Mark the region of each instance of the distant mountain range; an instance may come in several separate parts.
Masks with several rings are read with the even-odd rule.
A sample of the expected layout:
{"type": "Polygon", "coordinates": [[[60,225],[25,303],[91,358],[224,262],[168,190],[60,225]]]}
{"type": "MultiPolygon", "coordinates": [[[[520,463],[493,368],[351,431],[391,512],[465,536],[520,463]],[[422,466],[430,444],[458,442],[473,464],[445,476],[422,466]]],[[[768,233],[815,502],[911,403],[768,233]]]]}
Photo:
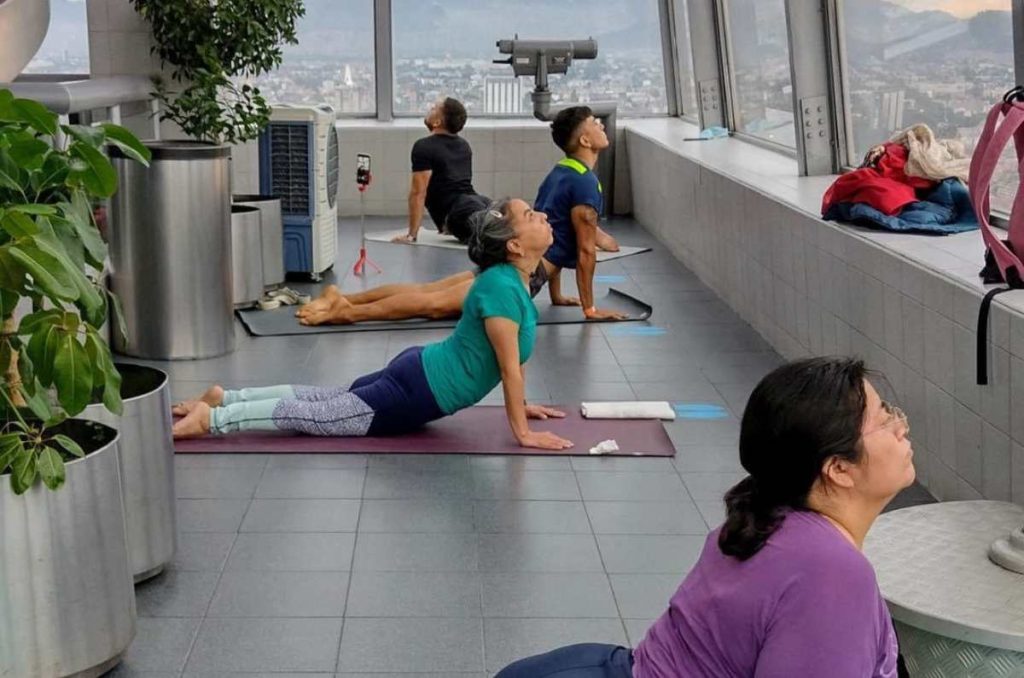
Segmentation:
{"type": "MultiPolygon", "coordinates": [[[[597,38],[600,48],[617,50],[660,50],[659,15],[654,0],[516,0],[393,0],[395,53],[398,58],[499,55],[494,44],[497,39],[512,37],[517,30],[522,38],[597,38]]],[[[1001,49],[1012,44],[1010,12],[986,11],[964,20],[942,11],[915,11],[886,0],[858,0],[845,3],[845,35],[851,55],[872,55],[895,43],[931,33],[953,35],[912,53],[918,58],[927,58],[927,49],[964,51],[1001,49]],[[966,24],[966,30],[949,29],[956,24],[966,24]]],[[[286,48],[289,55],[309,57],[367,57],[372,54],[373,38],[372,3],[365,0],[306,0],[306,15],[299,24],[300,45],[286,48]]],[[[756,58],[756,51],[786,40],[781,2],[758,0],[732,0],[734,26],[743,26],[743,32],[759,30],[759,40],[734,40],[733,49],[756,58]]],[[[88,29],[84,24],[84,0],[51,0],[52,16],[46,49],[76,53],[88,29]]]]}

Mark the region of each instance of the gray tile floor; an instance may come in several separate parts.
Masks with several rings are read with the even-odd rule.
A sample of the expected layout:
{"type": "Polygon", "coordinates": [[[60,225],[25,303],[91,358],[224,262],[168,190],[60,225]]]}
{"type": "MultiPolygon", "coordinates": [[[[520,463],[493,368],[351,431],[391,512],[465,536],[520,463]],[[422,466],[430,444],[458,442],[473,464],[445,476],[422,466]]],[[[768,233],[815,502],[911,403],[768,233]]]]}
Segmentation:
{"type": "MultiPolygon", "coordinates": [[[[656,398],[721,406],[721,419],[682,419],[666,426],[677,449],[676,459],[431,456],[179,456],[176,460],[180,542],[170,571],[138,587],[138,634],[116,676],[158,678],[241,676],[372,678],[487,677],[515,658],[577,641],[632,643],[639,639],[697,557],[708,529],[721,521],[721,493],[742,476],[735,450],[742,407],[758,378],[781,362],[771,347],[634,222],[615,219],[609,228],[625,244],[655,246],[655,252],[599,265],[598,289],[615,286],[653,303],[655,311],[643,334],[630,324],[541,327],[528,374],[528,396],[534,400],[575,406],[581,399],[656,398]]],[[[376,369],[405,347],[438,338],[437,332],[356,333],[252,339],[239,328],[239,349],[227,357],[193,362],[155,363],[171,373],[174,397],[192,395],[214,378],[229,386],[276,383],[339,384],[376,369]]],[[[372,244],[369,253],[386,271],[364,284],[429,279],[468,268],[464,255],[457,251],[372,244]]],[[[358,245],[358,222],[344,221],[338,275],[348,270],[358,245]]],[[[899,505],[932,500],[917,486],[898,498],[899,505]]],[[[393,221],[367,220],[371,230],[392,227],[393,221]]],[[[349,276],[342,288],[359,287],[349,276]]]]}

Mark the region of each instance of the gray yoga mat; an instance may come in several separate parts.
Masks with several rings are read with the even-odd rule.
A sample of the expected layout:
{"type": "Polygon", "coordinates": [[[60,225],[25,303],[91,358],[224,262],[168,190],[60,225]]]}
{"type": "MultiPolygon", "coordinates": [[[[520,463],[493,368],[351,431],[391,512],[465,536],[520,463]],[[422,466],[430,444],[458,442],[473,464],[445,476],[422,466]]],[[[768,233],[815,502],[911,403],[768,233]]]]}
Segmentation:
{"type": "MultiPolygon", "coordinates": [[[[425,226],[419,231],[416,243],[408,243],[404,245],[436,247],[466,251],[466,246],[452,236],[441,234],[425,226]]],[[[636,247],[623,245],[618,252],[597,251],[597,259],[599,263],[651,251],[651,247],[636,247]]],[[[407,229],[403,228],[398,230],[366,233],[366,240],[375,242],[390,243],[393,238],[407,233],[407,229]]]]}
{"type": "MultiPolygon", "coordinates": [[[[235,311],[249,333],[254,336],[276,336],[344,332],[453,328],[457,324],[457,318],[440,320],[414,319],[398,321],[382,321],[364,322],[346,325],[301,326],[295,316],[296,306],[283,306],[277,309],[266,311],[256,309],[235,311]]],[[[612,287],[604,298],[597,300],[598,308],[623,312],[628,315],[628,321],[640,321],[648,319],[652,313],[652,307],[644,302],[612,287]]],[[[579,307],[553,307],[544,299],[538,306],[540,324],[572,324],[586,322],[579,307]]]]}

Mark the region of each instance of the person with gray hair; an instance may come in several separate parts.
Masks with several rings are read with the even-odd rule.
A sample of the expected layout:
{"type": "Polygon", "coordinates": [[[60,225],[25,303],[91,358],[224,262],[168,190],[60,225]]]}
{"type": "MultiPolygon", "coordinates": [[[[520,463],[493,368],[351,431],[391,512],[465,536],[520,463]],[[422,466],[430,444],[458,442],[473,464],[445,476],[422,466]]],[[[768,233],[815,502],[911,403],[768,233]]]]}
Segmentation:
{"type": "MultiPolygon", "coordinates": [[[[343,324],[372,321],[389,321],[415,318],[440,319],[459,317],[463,310],[464,301],[479,272],[479,270],[462,272],[436,281],[424,283],[390,284],[351,294],[345,294],[335,285],[328,285],[318,298],[300,308],[295,314],[302,325],[343,324]]],[[[546,214],[532,210],[524,200],[506,198],[493,203],[488,209],[479,211],[470,218],[471,232],[468,243],[470,259],[479,265],[473,251],[482,248],[480,233],[494,234],[504,228],[516,229],[521,215],[529,213],[530,217],[548,223],[546,214]]],[[[534,298],[548,282],[548,267],[542,258],[529,278],[529,294],[534,298]]],[[[575,299],[562,300],[552,296],[552,304],[578,303],[575,299]]]]}
{"type": "Polygon", "coordinates": [[[216,384],[196,399],[175,405],[174,414],[184,417],[173,425],[175,438],[258,430],[284,430],[322,436],[400,435],[479,402],[501,382],[511,431],[522,447],[555,450],[568,449],[573,443],[548,431],[532,431],[527,420],[565,417],[564,413],[545,406],[527,404],[525,397],[525,366],[534,348],[538,313],[530,295],[531,279],[541,265],[541,257],[554,239],[545,215],[535,211],[523,200],[506,200],[474,215],[468,253],[480,270],[466,293],[459,322],[448,339],[422,347],[412,347],[399,354],[384,369],[359,378],[348,388],[287,385],[227,390],[216,384]]]}

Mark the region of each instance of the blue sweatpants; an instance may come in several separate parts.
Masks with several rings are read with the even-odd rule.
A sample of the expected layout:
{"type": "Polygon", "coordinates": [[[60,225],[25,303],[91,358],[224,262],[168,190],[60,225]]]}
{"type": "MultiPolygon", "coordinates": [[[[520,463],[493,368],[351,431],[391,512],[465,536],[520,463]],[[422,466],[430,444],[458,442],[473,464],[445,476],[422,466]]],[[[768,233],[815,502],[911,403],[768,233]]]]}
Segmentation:
{"type": "Polygon", "coordinates": [[[359,378],[347,388],[285,385],[226,391],[222,405],[211,410],[211,432],[217,434],[257,430],[287,430],[321,436],[382,436],[399,434],[414,430],[429,422],[445,416],[431,390],[422,365],[422,347],[412,347],[399,354],[382,370],[359,378]]]}
{"type": "Polygon", "coordinates": [[[611,645],[590,643],[573,645],[557,649],[547,653],[520,660],[508,666],[498,673],[494,678],[632,678],[632,651],[627,648],[611,645]]]}

